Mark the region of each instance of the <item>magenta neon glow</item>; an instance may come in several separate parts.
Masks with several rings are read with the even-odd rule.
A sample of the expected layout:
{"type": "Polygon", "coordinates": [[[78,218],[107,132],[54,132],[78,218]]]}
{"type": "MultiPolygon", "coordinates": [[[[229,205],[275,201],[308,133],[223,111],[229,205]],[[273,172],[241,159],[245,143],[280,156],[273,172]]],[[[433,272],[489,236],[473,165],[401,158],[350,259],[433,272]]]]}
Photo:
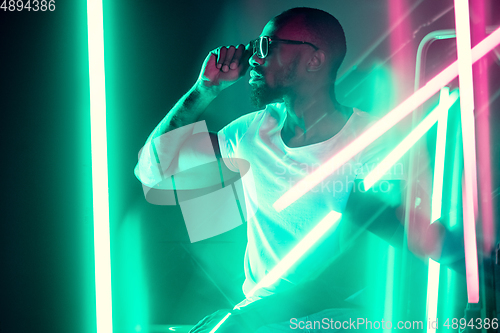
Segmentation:
{"type": "Polygon", "coordinates": [[[478,173],[480,185],[479,190],[482,230],[484,248],[483,249],[484,253],[490,253],[495,243],[496,228],[495,217],[495,207],[493,204],[492,191],[491,151],[490,134],[490,119],[488,83],[488,76],[486,59],[482,59],[480,66],[484,68],[477,80],[477,88],[483,92],[476,101],[477,109],[481,105],[481,114],[476,113],[476,126],[482,130],[476,132],[477,144],[478,173]]]}
{"type": "MultiPolygon", "coordinates": [[[[388,12],[390,25],[394,27],[393,31],[389,34],[389,38],[391,59],[391,69],[394,82],[401,80],[411,74],[412,68],[407,63],[407,59],[413,58],[412,49],[407,41],[411,36],[413,32],[412,27],[412,15],[407,16],[405,20],[400,19],[410,10],[409,1],[393,0],[388,0],[388,12]]],[[[397,96],[403,94],[399,90],[400,86],[396,85],[392,88],[396,90],[393,94],[397,96]]]]}
{"type": "MultiPolygon", "coordinates": [[[[474,72],[475,96],[475,104],[476,110],[475,115],[476,127],[482,129],[476,133],[477,146],[478,172],[478,181],[480,182],[478,198],[480,205],[482,230],[483,242],[483,253],[490,253],[495,243],[496,228],[495,227],[495,206],[493,205],[492,192],[491,150],[490,135],[490,112],[489,108],[490,100],[488,83],[489,79],[488,64],[489,62],[487,58],[483,58],[478,63],[474,72]]],[[[472,42],[481,40],[485,37],[486,31],[486,10],[484,1],[474,1],[470,3],[472,14],[478,19],[471,21],[471,34],[472,42]]]]}
{"type": "MultiPolygon", "coordinates": [[[[388,113],[351,143],[313,172],[307,176],[289,190],[272,205],[279,212],[283,210],[297,200],[345,163],[409,114],[433,95],[458,75],[458,61],[455,61],[395,108],[388,113]]],[[[500,27],[492,33],[472,49],[472,61],[474,62],[481,58],[494,48],[496,45],[500,44],[500,27]]]]}
{"type": "Polygon", "coordinates": [[[464,163],[464,172],[463,205],[464,214],[463,218],[464,230],[466,271],[468,300],[469,303],[479,303],[479,281],[477,257],[477,250],[475,226],[475,216],[477,216],[477,184],[476,163],[475,140],[474,99],[474,92],[472,70],[472,63],[469,15],[469,9],[468,0],[455,0],[455,18],[458,61],[459,67],[459,84],[461,95],[461,102],[460,100],[463,145],[464,163]]]}

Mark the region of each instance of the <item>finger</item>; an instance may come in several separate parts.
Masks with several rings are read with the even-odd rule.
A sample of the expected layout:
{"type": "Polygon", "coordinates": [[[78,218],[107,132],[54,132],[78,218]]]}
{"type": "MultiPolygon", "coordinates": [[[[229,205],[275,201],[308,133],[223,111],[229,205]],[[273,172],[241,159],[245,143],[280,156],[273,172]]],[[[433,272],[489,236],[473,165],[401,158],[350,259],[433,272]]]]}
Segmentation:
{"type": "Polygon", "coordinates": [[[242,44],[240,44],[236,49],[232,60],[230,64],[230,69],[235,69],[239,66],[241,58],[245,50],[245,46],[242,44]]]}
{"type": "Polygon", "coordinates": [[[202,332],[207,326],[215,326],[216,324],[212,323],[215,317],[216,319],[218,312],[215,312],[211,314],[206,316],[195,325],[191,330],[195,333],[202,332]]]}
{"type": "Polygon", "coordinates": [[[227,49],[226,47],[220,47],[218,50],[218,56],[217,63],[216,67],[220,69],[221,68],[222,68],[223,63],[226,57],[227,49]]]}
{"type": "Polygon", "coordinates": [[[248,59],[254,55],[254,51],[252,46],[250,43],[245,46],[245,51],[244,56],[246,57],[246,61],[248,61],[248,59]]]}
{"type": "Polygon", "coordinates": [[[207,67],[215,67],[216,65],[217,60],[218,56],[218,49],[216,49],[212,51],[207,55],[208,59],[205,60],[207,64],[207,67]]]}
{"type": "Polygon", "coordinates": [[[249,43],[244,48],[243,53],[240,60],[240,64],[241,70],[240,68],[240,73],[246,72],[250,65],[249,60],[253,55],[253,50],[249,43]]]}
{"type": "Polygon", "coordinates": [[[203,318],[203,319],[198,322],[195,326],[190,329],[189,333],[195,333],[203,326],[208,322],[208,320],[212,318],[212,315],[210,315],[203,318]]]}
{"type": "Polygon", "coordinates": [[[223,62],[222,71],[225,72],[229,71],[229,67],[235,53],[235,47],[231,45],[231,46],[227,48],[227,51],[226,56],[223,62]]]}

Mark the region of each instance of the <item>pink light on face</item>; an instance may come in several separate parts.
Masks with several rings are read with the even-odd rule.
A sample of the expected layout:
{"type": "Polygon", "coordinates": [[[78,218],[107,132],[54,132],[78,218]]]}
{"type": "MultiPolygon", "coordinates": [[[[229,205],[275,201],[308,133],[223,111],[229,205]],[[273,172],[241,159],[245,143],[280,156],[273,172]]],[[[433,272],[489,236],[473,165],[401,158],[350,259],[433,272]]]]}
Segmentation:
{"type": "MultiPolygon", "coordinates": [[[[321,166],[303,179],[288,191],[272,205],[279,212],[283,210],[297,200],[344,164],[391,128],[437,92],[452,80],[458,75],[458,61],[455,61],[441,72],[429,81],[422,87],[386,115],[347,146],[342,149],[339,153],[332,157],[321,166]]],[[[500,27],[487,37],[472,49],[472,62],[476,62],[500,43],[500,27]]]]}
{"type": "Polygon", "coordinates": [[[479,282],[477,256],[477,250],[475,226],[475,216],[477,216],[477,187],[474,116],[474,89],[473,84],[470,30],[468,0],[455,0],[455,20],[457,40],[457,49],[459,68],[459,84],[461,95],[461,102],[460,100],[464,161],[464,175],[463,206],[464,214],[463,218],[464,228],[464,237],[468,301],[470,303],[479,303],[479,282]]]}

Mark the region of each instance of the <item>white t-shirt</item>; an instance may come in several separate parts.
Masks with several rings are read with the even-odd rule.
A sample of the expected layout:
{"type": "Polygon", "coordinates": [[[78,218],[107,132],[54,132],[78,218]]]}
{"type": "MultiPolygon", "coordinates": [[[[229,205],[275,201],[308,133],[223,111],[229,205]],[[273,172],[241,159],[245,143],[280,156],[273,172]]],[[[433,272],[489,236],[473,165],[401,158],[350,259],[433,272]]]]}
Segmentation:
{"type": "MultiPolygon", "coordinates": [[[[374,142],[290,206],[279,212],[272,206],[286,191],[346,146],[378,119],[366,113],[355,109],[343,128],[333,137],[323,142],[296,148],[291,148],[285,145],[281,136],[281,130],[286,118],[285,104],[271,104],[264,109],[241,117],[219,131],[218,136],[221,153],[229,169],[238,173],[241,163],[239,159],[248,161],[253,174],[253,184],[247,184],[243,178],[246,205],[258,208],[254,216],[247,221],[248,242],[245,256],[244,265],[246,279],[243,286],[243,292],[247,295],[252,289],[299,241],[331,211],[343,213],[356,179],[362,179],[381,157],[385,156],[381,139],[374,142]]],[[[288,289],[294,285],[312,278],[320,273],[334,253],[339,251],[338,235],[334,232],[317,247],[311,250],[273,285],[256,291],[250,299],[260,298],[288,289]]],[[[386,175],[384,179],[401,179],[402,175],[386,175]]]]}

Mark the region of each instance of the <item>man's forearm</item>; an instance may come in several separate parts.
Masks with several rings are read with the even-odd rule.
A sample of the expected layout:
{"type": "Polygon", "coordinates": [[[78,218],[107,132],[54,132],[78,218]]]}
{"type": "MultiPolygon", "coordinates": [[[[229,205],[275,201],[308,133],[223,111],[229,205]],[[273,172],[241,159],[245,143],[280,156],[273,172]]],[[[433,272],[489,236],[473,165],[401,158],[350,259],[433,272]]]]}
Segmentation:
{"type": "Polygon", "coordinates": [[[216,98],[217,93],[212,90],[208,89],[197,83],[179,100],[163,119],[153,131],[148,139],[151,140],[156,138],[170,131],[183,126],[191,124],[197,121],[201,115],[212,101],[216,98]]]}
{"type": "Polygon", "coordinates": [[[258,327],[272,323],[288,321],[292,318],[300,318],[330,308],[336,308],[352,306],[348,304],[338,296],[330,293],[325,285],[318,281],[311,281],[288,291],[270,296],[257,301],[235,312],[236,317],[241,323],[253,329],[257,329],[258,327]]]}

